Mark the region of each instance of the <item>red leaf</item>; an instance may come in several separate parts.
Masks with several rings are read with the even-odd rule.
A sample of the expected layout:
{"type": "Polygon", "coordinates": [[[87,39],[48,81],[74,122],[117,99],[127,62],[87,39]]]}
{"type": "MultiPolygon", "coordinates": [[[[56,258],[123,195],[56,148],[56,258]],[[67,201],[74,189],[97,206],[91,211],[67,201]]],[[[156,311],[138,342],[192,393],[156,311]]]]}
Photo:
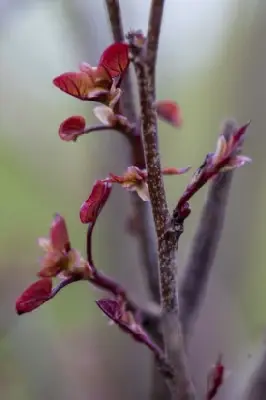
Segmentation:
{"type": "Polygon", "coordinates": [[[237,130],[233,136],[233,140],[232,147],[236,146],[244,135],[245,135],[246,131],[250,125],[251,123],[251,121],[249,121],[249,122],[242,126],[237,130]]]}
{"type": "Polygon", "coordinates": [[[105,49],[105,51],[103,52],[98,65],[104,67],[108,72],[111,76],[113,78],[120,76],[127,68],[129,64],[129,46],[125,43],[120,42],[116,42],[105,49]]]}
{"type": "Polygon", "coordinates": [[[52,289],[52,280],[48,278],[40,279],[28,287],[16,301],[16,311],[18,315],[20,315],[32,311],[40,306],[48,300],[49,300],[52,289]]]}
{"type": "Polygon", "coordinates": [[[112,183],[105,181],[99,180],[95,182],[90,195],[86,201],[82,205],[80,209],[80,218],[81,222],[85,224],[90,223],[94,223],[96,220],[101,210],[105,204],[111,192],[112,187],[112,183]]]}
{"type": "Polygon", "coordinates": [[[87,73],[83,72],[68,72],[60,75],[53,80],[53,84],[57,87],[62,91],[76,98],[83,100],[89,100],[88,96],[90,91],[94,89],[94,84],[93,80],[87,73]]]}
{"type": "Polygon", "coordinates": [[[97,301],[96,302],[96,303],[101,310],[111,319],[116,321],[117,320],[121,317],[121,312],[119,303],[115,300],[111,299],[101,299],[97,301]]]}
{"type": "Polygon", "coordinates": [[[70,249],[70,242],[66,225],[66,223],[63,217],[58,214],[56,214],[52,222],[50,230],[50,237],[51,243],[54,249],[61,251],[64,250],[69,251],[70,249]]]}
{"type": "Polygon", "coordinates": [[[176,102],[172,101],[165,100],[163,101],[158,101],[156,104],[156,110],[159,117],[169,123],[176,127],[180,127],[182,123],[182,120],[180,108],[176,102]]]}
{"type": "Polygon", "coordinates": [[[59,128],[59,135],[62,140],[67,141],[76,141],[78,137],[79,136],[83,134],[86,124],[85,118],[82,116],[72,116],[62,122],[59,128]]]}

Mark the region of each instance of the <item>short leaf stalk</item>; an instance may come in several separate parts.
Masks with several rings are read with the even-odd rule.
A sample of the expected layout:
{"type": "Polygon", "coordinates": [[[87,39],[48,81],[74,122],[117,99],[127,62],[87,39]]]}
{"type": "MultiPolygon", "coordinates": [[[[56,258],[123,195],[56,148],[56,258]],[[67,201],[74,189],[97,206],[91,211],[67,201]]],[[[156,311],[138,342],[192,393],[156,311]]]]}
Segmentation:
{"type": "MultiPolygon", "coordinates": [[[[179,128],[182,121],[178,105],[172,100],[157,101],[155,79],[157,54],[164,4],[164,0],[152,0],[147,39],[141,31],[130,31],[125,42],[118,0],[105,0],[115,42],[103,51],[96,66],[82,62],[77,72],[66,72],[56,77],[53,82],[61,91],[82,101],[92,101],[100,103],[93,109],[100,125],[87,126],[84,116],[75,115],[67,118],[60,124],[58,133],[61,140],[67,142],[83,141],[86,134],[112,129],[127,138],[132,150],[132,162],[120,176],[110,173],[106,177],[96,180],[87,198],[81,205],[79,213],[80,222],[87,225],[87,253],[85,258],[72,246],[64,217],[57,213],[53,218],[48,237],[39,239],[39,245],[44,251],[36,281],[26,288],[16,301],[16,310],[19,315],[30,312],[53,299],[68,285],[84,281],[105,292],[106,296],[96,301],[98,307],[120,330],[148,348],[153,354],[164,385],[162,399],[167,400],[193,400],[199,397],[194,387],[187,360],[183,334],[184,328],[186,333],[207,282],[210,269],[221,233],[217,212],[225,216],[220,203],[218,209],[212,208],[213,217],[217,224],[218,234],[213,241],[208,240],[211,249],[207,248],[205,257],[197,246],[192,247],[193,266],[189,260],[184,281],[180,285],[177,279],[177,253],[180,237],[184,229],[184,222],[191,212],[189,201],[210,179],[214,182],[229,171],[250,162],[249,158],[239,153],[249,123],[241,127],[234,125],[228,130],[224,129],[219,136],[215,153],[208,153],[202,165],[198,168],[177,202],[175,209],[170,212],[167,203],[163,177],[185,174],[191,167],[165,167],[161,165],[157,121],[158,117],[169,123],[175,128],[179,128]],[[153,300],[147,307],[140,307],[128,294],[125,288],[98,268],[93,260],[92,237],[95,225],[115,186],[119,186],[133,194],[135,213],[142,222],[139,238],[147,243],[143,253],[146,273],[153,300]],[[131,61],[134,67],[137,79],[141,115],[137,115],[133,103],[131,81],[127,72],[131,61]],[[151,205],[156,239],[154,248],[150,236],[154,233],[147,229],[143,217],[143,202],[151,205]],[[202,266],[205,274],[198,287],[194,284],[202,266]],[[194,262],[197,256],[203,263],[194,262]],[[179,299],[178,287],[180,287],[180,306],[179,299]]],[[[206,399],[213,399],[223,383],[224,366],[219,358],[208,382],[206,399]]],[[[204,224],[199,232],[204,232],[204,239],[209,238],[210,227],[204,224]]],[[[224,191],[223,203],[225,203],[228,191],[224,191]]]]}

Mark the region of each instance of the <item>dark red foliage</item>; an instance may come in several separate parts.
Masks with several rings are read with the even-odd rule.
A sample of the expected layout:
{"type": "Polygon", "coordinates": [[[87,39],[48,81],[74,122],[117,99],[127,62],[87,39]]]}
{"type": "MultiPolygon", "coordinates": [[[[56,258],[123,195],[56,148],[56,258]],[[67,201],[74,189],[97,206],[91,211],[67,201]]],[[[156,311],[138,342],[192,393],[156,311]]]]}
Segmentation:
{"type": "Polygon", "coordinates": [[[62,140],[67,141],[76,141],[78,137],[82,134],[83,134],[86,124],[85,118],[81,116],[71,116],[62,122],[59,128],[59,135],[62,140]]]}
{"type": "Polygon", "coordinates": [[[98,66],[102,66],[108,71],[112,78],[115,78],[122,75],[126,70],[129,64],[129,47],[126,43],[118,42],[113,44],[106,48],[101,57],[98,66]]]}
{"type": "Polygon", "coordinates": [[[30,312],[37,308],[47,301],[50,297],[52,289],[52,280],[49,278],[44,278],[37,281],[28,287],[21,295],[16,302],[16,311],[18,315],[24,314],[25,313],[30,312]]]}
{"type": "Polygon", "coordinates": [[[112,188],[112,183],[102,180],[97,180],[94,185],[92,189],[91,193],[87,200],[83,203],[80,209],[80,219],[82,223],[86,224],[91,223],[95,223],[96,220],[101,210],[105,204],[111,192],[112,188]]]}
{"type": "Polygon", "coordinates": [[[50,230],[50,237],[51,243],[54,249],[61,251],[65,250],[66,251],[70,250],[70,241],[69,237],[65,220],[61,215],[57,214],[56,214],[52,222],[50,230]]]}

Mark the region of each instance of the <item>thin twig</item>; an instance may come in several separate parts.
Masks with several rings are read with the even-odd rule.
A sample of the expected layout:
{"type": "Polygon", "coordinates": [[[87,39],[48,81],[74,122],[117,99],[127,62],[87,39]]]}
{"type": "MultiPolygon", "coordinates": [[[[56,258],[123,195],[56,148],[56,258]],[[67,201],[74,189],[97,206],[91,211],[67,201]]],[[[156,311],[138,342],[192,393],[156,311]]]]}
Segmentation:
{"type": "Polygon", "coordinates": [[[149,69],[149,73],[150,81],[152,88],[153,92],[153,96],[155,99],[155,90],[156,86],[155,82],[156,76],[156,67],[158,50],[159,40],[161,30],[161,26],[163,15],[164,6],[165,0],[152,0],[150,11],[148,26],[147,45],[147,64],[149,69]]]}
{"type": "MultiPolygon", "coordinates": [[[[80,136],[87,134],[89,134],[93,132],[107,131],[114,130],[127,137],[128,135],[126,134],[128,133],[123,130],[122,130],[110,125],[89,125],[91,126],[87,126],[83,131],[77,131],[76,136],[77,140],[80,136]]],[[[135,128],[132,124],[132,128],[130,125],[130,129],[132,129],[132,132],[135,128]]]]}
{"type": "Polygon", "coordinates": [[[194,389],[188,371],[183,342],[183,337],[179,319],[179,310],[176,290],[177,286],[176,277],[176,258],[177,238],[175,230],[169,230],[170,215],[168,210],[163,180],[161,170],[157,130],[157,117],[153,99],[153,92],[150,84],[149,73],[143,49],[136,45],[135,36],[135,32],[129,32],[128,39],[131,47],[131,51],[137,77],[141,110],[142,130],[142,137],[147,169],[149,191],[154,220],[158,241],[159,263],[159,274],[161,287],[162,309],[164,314],[162,322],[162,326],[164,338],[164,345],[168,356],[175,370],[175,374],[171,382],[171,390],[172,398],[188,400],[194,399],[194,389]]]}
{"type": "Polygon", "coordinates": [[[105,0],[106,5],[108,13],[109,19],[113,37],[116,42],[119,42],[124,40],[124,34],[121,16],[119,0],[105,0]]]}
{"type": "MultiPolygon", "coordinates": [[[[113,37],[116,42],[124,42],[124,33],[121,15],[119,0],[105,0],[107,10],[111,28],[113,37]]],[[[122,89],[125,94],[120,102],[121,110],[123,114],[131,121],[136,121],[137,119],[136,111],[134,103],[134,99],[131,78],[128,72],[123,79],[122,85],[122,89]]]]}
{"type": "MultiPolygon", "coordinates": [[[[222,234],[226,211],[233,175],[233,171],[229,171],[220,174],[214,178],[210,185],[205,203],[201,215],[197,230],[193,239],[184,274],[179,286],[179,293],[181,316],[182,325],[185,336],[189,334],[191,330],[193,321],[198,309],[200,308],[208,281],[210,273],[222,234]]],[[[227,121],[224,126],[223,133],[226,137],[230,137],[237,129],[235,121],[227,121]]]]}
{"type": "Polygon", "coordinates": [[[82,134],[88,134],[92,132],[99,131],[104,131],[113,129],[112,126],[104,125],[92,125],[87,127],[86,127],[83,132],[82,134]]]}

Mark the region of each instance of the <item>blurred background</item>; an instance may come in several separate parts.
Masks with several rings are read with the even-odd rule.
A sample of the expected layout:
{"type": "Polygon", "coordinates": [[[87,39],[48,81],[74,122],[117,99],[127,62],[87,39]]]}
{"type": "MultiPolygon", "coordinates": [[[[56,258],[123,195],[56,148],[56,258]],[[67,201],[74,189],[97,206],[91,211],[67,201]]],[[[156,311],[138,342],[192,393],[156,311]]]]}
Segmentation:
{"type": "MultiPolygon", "coordinates": [[[[102,51],[112,40],[103,0],[0,0],[0,163],[1,203],[0,212],[1,229],[0,310],[0,399],[5,400],[77,400],[148,399],[152,361],[149,352],[113,327],[108,326],[108,321],[93,302],[102,295],[82,282],[68,287],[53,300],[34,312],[21,317],[16,316],[14,309],[15,299],[26,286],[35,279],[40,254],[36,238],[47,235],[53,212],[60,212],[67,220],[73,244],[84,253],[85,249],[85,227],[79,223],[78,213],[80,205],[88,195],[94,180],[111,172],[120,174],[128,164],[129,149],[125,140],[114,132],[98,132],[82,138],[76,143],[61,142],[58,136],[58,126],[68,116],[82,114],[93,124],[93,103],[83,103],[62,93],[52,85],[52,79],[63,72],[76,70],[82,60],[96,65],[102,51]]],[[[264,339],[266,286],[265,251],[266,194],[264,188],[265,149],[264,122],[266,107],[266,6],[265,0],[168,0],[165,9],[158,64],[158,99],[175,99],[180,105],[185,123],[178,131],[160,122],[160,141],[163,165],[180,167],[190,165],[196,169],[208,152],[213,150],[222,122],[228,117],[235,117],[240,124],[252,119],[252,125],[245,143],[245,153],[253,158],[253,164],[236,171],[230,198],[225,227],[204,303],[194,330],[189,354],[195,380],[201,392],[205,389],[207,372],[221,350],[224,355],[224,361],[231,373],[219,395],[219,399],[233,399],[248,372],[256,362],[256,356],[264,339]]],[[[126,285],[132,296],[143,301],[149,297],[135,240],[125,233],[125,225],[130,212],[129,196],[118,187],[101,215],[94,237],[94,252],[97,265],[126,285]]],[[[133,28],[146,30],[150,0],[121,0],[125,31],[133,28]]],[[[180,267],[184,264],[206,192],[202,190],[192,201],[193,213],[187,221],[179,254],[180,267]]],[[[184,176],[165,179],[169,203],[172,208],[190,177],[184,176]]]]}

